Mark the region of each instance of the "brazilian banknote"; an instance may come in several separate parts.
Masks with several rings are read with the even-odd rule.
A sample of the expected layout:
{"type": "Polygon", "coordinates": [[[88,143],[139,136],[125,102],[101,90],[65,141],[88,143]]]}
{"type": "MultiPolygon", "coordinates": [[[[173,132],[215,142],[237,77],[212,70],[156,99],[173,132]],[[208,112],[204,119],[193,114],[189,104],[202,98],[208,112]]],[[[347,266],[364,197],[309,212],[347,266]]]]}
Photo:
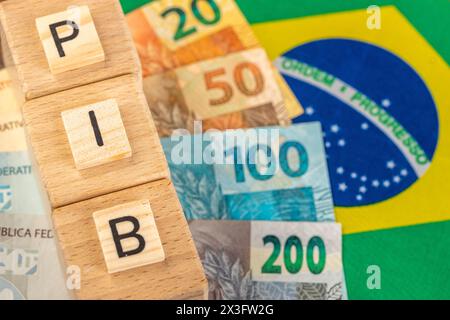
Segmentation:
{"type": "Polygon", "coordinates": [[[0,70],[0,300],[41,299],[69,299],[69,293],[66,288],[64,272],[58,257],[58,253],[50,218],[50,210],[34,172],[30,155],[27,150],[20,103],[13,90],[8,70],[0,70]]]}
{"type": "Polygon", "coordinates": [[[21,111],[19,98],[15,93],[9,71],[5,69],[0,70],[0,214],[5,213],[12,212],[16,214],[28,214],[30,213],[42,215],[46,213],[40,194],[36,191],[38,187],[37,181],[32,171],[31,161],[27,149],[24,126],[21,111]]]}
{"type": "Polygon", "coordinates": [[[333,222],[284,222],[205,220],[192,220],[189,225],[209,283],[209,299],[240,300],[273,300],[277,299],[288,300],[338,300],[345,299],[342,262],[341,225],[333,222]]]}
{"type": "Polygon", "coordinates": [[[65,273],[58,259],[58,252],[50,220],[46,215],[4,214],[0,216],[0,300],[51,299],[70,299],[66,284],[65,273]]]}
{"type": "Polygon", "coordinates": [[[186,128],[192,132],[192,123],[194,119],[203,121],[203,129],[215,128],[220,130],[272,125],[284,125],[290,123],[290,119],[303,113],[303,109],[277,70],[272,66],[266,53],[259,43],[250,26],[234,0],[189,1],[181,0],[160,0],[147,4],[127,15],[127,21],[141,60],[144,82],[144,90],[160,137],[168,137],[176,128],[186,128]],[[189,32],[184,32],[184,26],[189,32]]]}
{"type": "Polygon", "coordinates": [[[189,135],[176,134],[161,140],[176,190],[186,215],[187,219],[217,219],[307,221],[334,221],[334,210],[320,123],[316,122],[286,127],[269,127],[243,130],[209,131],[205,134],[189,135]]]}
{"type": "Polygon", "coordinates": [[[41,193],[39,189],[39,184],[34,174],[29,155],[27,151],[19,152],[0,152],[0,215],[9,213],[19,215],[25,214],[44,215],[49,213],[43,202],[41,193]]]}

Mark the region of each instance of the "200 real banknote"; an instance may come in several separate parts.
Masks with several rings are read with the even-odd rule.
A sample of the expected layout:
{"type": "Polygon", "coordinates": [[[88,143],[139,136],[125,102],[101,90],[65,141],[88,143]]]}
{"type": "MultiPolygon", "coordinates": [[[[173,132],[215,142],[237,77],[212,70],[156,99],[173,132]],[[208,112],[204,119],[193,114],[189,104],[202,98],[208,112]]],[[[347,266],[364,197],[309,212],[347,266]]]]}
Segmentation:
{"type": "Polygon", "coordinates": [[[269,300],[273,299],[294,300],[339,300],[344,298],[343,293],[344,289],[341,247],[341,224],[332,223],[277,222],[257,221],[193,220],[189,225],[209,283],[209,299],[240,300],[269,300]]]}

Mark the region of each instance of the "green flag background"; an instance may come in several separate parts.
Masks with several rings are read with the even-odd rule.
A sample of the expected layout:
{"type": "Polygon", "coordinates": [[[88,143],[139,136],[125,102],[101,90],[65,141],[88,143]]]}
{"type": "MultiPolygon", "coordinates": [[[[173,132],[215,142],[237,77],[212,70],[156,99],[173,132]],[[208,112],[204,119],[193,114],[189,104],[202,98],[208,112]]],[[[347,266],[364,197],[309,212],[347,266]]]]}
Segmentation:
{"type": "MultiPolygon", "coordinates": [[[[450,299],[450,221],[347,235],[343,239],[344,265],[349,297],[351,299],[450,299]],[[381,273],[381,289],[370,289],[367,284],[369,277],[368,266],[379,266],[381,273]]],[[[351,0],[279,0],[275,1],[263,0],[236,0],[249,21],[255,23],[278,20],[365,8],[371,5],[395,5],[398,9],[443,58],[450,65],[450,0],[351,0]]],[[[124,12],[127,13],[149,2],[148,0],[121,0],[124,12]]]]}

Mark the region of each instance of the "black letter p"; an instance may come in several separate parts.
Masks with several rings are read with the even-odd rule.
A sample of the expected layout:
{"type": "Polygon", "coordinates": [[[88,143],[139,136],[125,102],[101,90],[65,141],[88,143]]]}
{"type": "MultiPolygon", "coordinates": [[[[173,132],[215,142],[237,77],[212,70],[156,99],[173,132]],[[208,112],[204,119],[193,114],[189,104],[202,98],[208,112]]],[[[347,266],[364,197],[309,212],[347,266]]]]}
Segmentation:
{"type": "Polygon", "coordinates": [[[62,46],[63,43],[74,39],[78,36],[79,32],[79,26],[73,21],[65,20],[58,22],[54,23],[49,26],[50,30],[56,46],[60,57],[65,57],[65,52],[62,46]],[[60,38],[57,32],[57,28],[58,28],[65,25],[67,25],[73,28],[73,33],[70,35],[66,37],[60,38]]]}

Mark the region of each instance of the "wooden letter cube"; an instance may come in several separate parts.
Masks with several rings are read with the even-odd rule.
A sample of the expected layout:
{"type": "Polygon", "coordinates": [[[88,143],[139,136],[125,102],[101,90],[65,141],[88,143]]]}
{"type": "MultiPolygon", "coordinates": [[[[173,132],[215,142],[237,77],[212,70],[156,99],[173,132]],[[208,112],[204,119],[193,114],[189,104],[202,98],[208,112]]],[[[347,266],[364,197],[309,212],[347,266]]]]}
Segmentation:
{"type": "Polygon", "coordinates": [[[114,98],[101,102],[86,106],[65,111],[61,113],[68,138],[77,169],[84,169],[103,164],[113,161],[131,157],[132,153],[131,149],[116,100],[114,98]]]}
{"type": "Polygon", "coordinates": [[[49,66],[52,73],[56,74],[75,69],[105,60],[105,55],[92,18],[88,6],[70,6],[67,10],[36,19],[36,24],[49,66]]]}
{"type": "MultiPolygon", "coordinates": [[[[68,205],[54,210],[52,215],[55,229],[66,265],[74,265],[80,267],[81,289],[73,291],[78,299],[204,299],[208,291],[207,281],[185,218],[172,183],[167,178],[109,194],[68,205]],[[149,221],[145,222],[149,209],[148,204],[143,205],[142,199],[149,199],[165,255],[165,260],[158,263],[147,264],[131,269],[109,274],[105,265],[105,251],[107,256],[110,251],[116,250],[111,242],[98,241],[103,237],[103,228],[107,228],[106,219],[127,216],[137,217],[140,223],[139,234],[156,239],[156,233],[145,227],[149,221]],[[96,221],[92,216],[96,212],[96,221]],[[100,226],[100,236],[98,231],[100,226]]],[[[138,241],[134,239],[121,239],[124,251],[132,250],[138,247],[138,241]]],[[[133,231],[132,225],[125,222],[117,227],[120,234],[133,231]]],[[[162,251],[154,250],[151,254],[157,256],[162,257],[162,251]]],[[[122,259],[131,265],[133,255],[122,259]]],[[[153,239],[146,243],[153,249],[153,239]]],[[[119,265],[109,256],[114,267],[119,265]]],[[[139,260],[140,253],[134,257],[139,260]]]]}
{"type": "Polygon", "coordinates": [[[128,74],[134,74],[139,77],[142,73],[138,56],[132,39],[119,1],[115,0],[60,0],[56,1],[42,0],[27,0],[15,1],[0,1],[0,18],[3,53],[7,53],[5,64],[16,68],[21,90],[27,100],[33,99],[88,84],[93,83],[128,74]],[[59,19],[76,20],[81,19],[79,33],[73,40],[69,37],[74,33],[73,25],[59,26],[55,29],[58,37],[64,39],[69,36],[68,41],[62,40],[61,49],[67,55],[61,59],[48,23],[57,23],[59,19]],[[78,12],[76,7],[81,8],[89,7],[88,12],[85,8],[78,12]],[[42,23],[44,32],[37,29],[37,23],[40,30],[42,23]],[[54,20],[54,13],[59,18],[54,20]],[[104,54],[103,60],[101,50],[104,54]],[[50,63],[53,73],[49,67],[50,63]]]}
{"type": "Polygon", "coordinates": [[[140,83],[134,74],[122,76],[27,101],[22,108],[29,139],[40,175],[49,197],[52,207],[58,207],[160,179],[169,177],[167,163],[140,83]],[[88,113],[85,118],[73,121],[74,110],[81,106],[94,106],[98,129],[103,139],[104,146],[98,147],[94,127],[88,113]],[[87,169],[79,170],[74,164],[74,156],[76,161],[82,159],[81,166],[87,169]],[[119,128],[118,114],[120,114],[126,133],[119,128]],[[128,157],[126,138],[127,135],[132,154],[128,157]],[[116,101],[119,111],[110,108],[113,104],[111,99],[116,101]],[[114,153],[120,160],[105,162],[114,159],[114,153]],[[106,104],[97,104],[103,101],[110,101],[106,104]],[[108,130],[118,128],[113,133],[108,130]],[[80,123],[84,128],[78,127],[80,123]]]}
{"type": "Polygon", "coordinates": [[[93,215],[106,264],[109,273],[113,273],[163,261],[165,256],[149,200],[143,200],[123,204],[110,208],[95,212],[93,215]]]}

